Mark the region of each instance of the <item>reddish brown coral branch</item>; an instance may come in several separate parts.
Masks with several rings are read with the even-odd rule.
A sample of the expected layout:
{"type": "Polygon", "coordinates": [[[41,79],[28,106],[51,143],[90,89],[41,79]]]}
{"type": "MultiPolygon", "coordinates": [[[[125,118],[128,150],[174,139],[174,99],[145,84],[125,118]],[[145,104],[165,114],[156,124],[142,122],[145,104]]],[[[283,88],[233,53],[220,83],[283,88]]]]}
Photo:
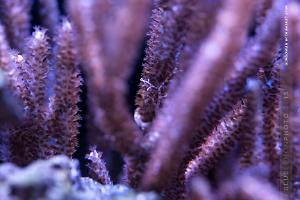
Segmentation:
{"type": "Polygon", "coordinates": [[[200,174],[205,174],[208,170],[212,168],[216,162],[220,159],[220,157],[233,148],[236,141],[238,137],[241,133],[239,127],[239,125],[242,119],[246,109],[245,105],[238,103],[231,113],[229,113],[213,131],[206,139],[204,143],[198,148],[194,155],[194,159],[190,160],[187,166],[185,174],[185,178],[187,183],[191,177],[200,174]]]}
{"type": "Polygon", "coordinates": [[[23,82],[27,82],[32,96],[34,105],[35,105],[35,109],[34,113],[38,119],[42,120],[45,118],[44,114],[47,97],[46,92],[46,81],[48,73],[49,67],[50,45],[48,41],[49,39],[46,34],[46,30],[38,28],[36,28],[32,35],[26,43],[27,50],[25,56],[25,60],[26,64],[25,69],[23,67],[23,73],[27,73],[28,77],[22,77],[24,78],[23,82]]]}
{"type": "MultiPolygon", "coordinates": [[[[149,125],[162,105],[164,100],[167,96],[171,96],[184,71],[191,62],[187,62],[197,51],[199,44],[205,36],[207,36],[213,24],[214,18],[216,14],[215,10],[217,3],[211,3],[207,1],[191,1],[181,0],[177,2],[171,1],[161,1],[157,3],[157,8],[155,8],[152,14],[152,22],[150,26],[148,45],[146,52],[146,56],[139,90],[136,99],[137,108],[135,112],[135,122],[143,129],[150,126],[149,125]],[[169,81],[172,81],[172,85],[170,85],[169,81]]],[[[145,164],[137,162],[141,158],[133,158],[129,159],[136,162],[138,174],[142,174],[144,170],[145,164]]],[[[134,185],[138,185],[138,175],[132,175],[135,177],[134,185]]],[[[131,171],[135,171],[131,166],[131,171]]],[[[132,163],[128,165],[133,166],[132,163]]]]}
{"type": "Polygon", "coordinates": [[[41,140],[45,136],[44,123],[46,123],[45,116],[46,90],[46,79],[48,68],[47,58],[49,54],[49,45],[44,31],[37,28],[33,34],[33,36],[27,39],[26,46],[28,50],[24,56],[15,52],[10,53],[9,73],[8,76],[11,83],[10,89],[12,89],[16,99],[19,98],[24,107],[26,118],[18,125],[14,127],[9,127],[7,131],[9,132],[9,148],[11,152],[10,161],[20,165],[25,165],[39,158],[45,158],[46,142],[41,140]]]}
{"type": "Polygon", "coordinates": [[[104,36],[106,23],[100,24],[100,23],[105,21],[107,13],[108,12],[102,4],[108,1],[89,1],[79,0],[77,1],[67,1],[67,7],[74,24],[76,31],[76,38],[77,47],[80,53],[78,56],[81,62],[83,70],[88,78],[87,78],[86,82],[88,86],[88,100],[90,104],[89,108],[88,123],[88,138],[90,143],[100,145],[103,143],[107,143],[108,139],[105,137],[107,136],[98,124],[101,119],[97,115],[102,112],[98,105],[98,100],[95,96],[94,90],[98,91],[105,83],[106,79],[105,73],[104,56],[104,44],[101,40],[104,36]],[[95,140],[95,136],[96,134],[99,139],[95,140]],[[99,21],[99,25],[95,23],[99,21]]]}
{"type": "Polygon", "coordinates": [[[138,93],[136,99],[137,110],[135,112],[135,121],[143,130],[152,121],[155,116],[157,110],[162,103],[161,100],[166,95],[167,85],[174,72],[173,71],[176,66],[175,62],[176,50],[177,52],[176,46],[180,45],[180,38],[176,38],[177,31],[176,28],[177,23],[176,19],[172,19],[172,12],[165,11],[161,8],[156,8],[151,15],[152,21],[150,27],[150,33],[148,33],[150,37],[147,43],[148,47],[146,51],[146,55],[143,66],[143,72],[138,93]]]}
{"type": "MultiPolygon", "coordinates": [[[[214,19],[217,7],[218,1],[213,3],[205,1],[190,1],[182,0],[177,2],[169,1],[158,3],[158,7],[153,11],[149,34],[148,47],[146,51],[146,56],[139,90],[136,99],[137,108],[135,114],[135,119],[139,126],[143,128],[147,127],[152,121],[167,95],[172,95],[168,84],[171,80],[174,82],[181,77],[182,73],[188,66],[198,47],[200,42],[207,36],[211,29],[214,19]],[[176,78],[172,77],[176,74],[176,78]]],[[[176,87],[173,82],[172,90],[176,87]]]]}
{"type": "Polygon", "coordinates": [[[35,121],[26,119],[26,120],[21,123],[22,124],[11,129],[9,129],[9,150],[11,155],[10,156],[8,162],[11,162],[16,164],[20,166],[24,166],[28,164],[33,161],[43,157],[41,156],[43,153],[40,148],[41,147],[40,142],[39,134],[41,131],[35,121]]]}
{"type": "Polygon", "coordinates": [[[87,165],[89,169],[89,171],[90,177],[102,184],[105,185],[111,185],[112,183],[107,168],[106,170],[106,165],[102,157],[102,153],[97,151],[96,148],[97,147],[94,147],[90,149],[90,153],[86,155],[86,159],[90,162],[87,165]]]}
{"type": "Polygon", "coordinates": [[[10,72],[8,77],[10,82],[11,88],[17,99],[18,98],[19,98],[24,106],[24,109],[26,116],[32,115],[32,114],[36,109],[37,105],[35,105],[34,99],[32,95],[30,89],[34,86],[30,86],[29,81],[31,78],[28,72],[28,65],[25,60],[24,56],[15,52],[12,52],[10,56],[11,56],[10,68],[10,72]]]}
{"type": "Polygon", "coordinates": [[[232,108],[236,103],[245,93],[245,88],[248,77],[255,77],[260,66],[268,64],[272,59],[276,50],[280,34],[280,23],[282,7],[283,7],[279,0],[278,3],[274,4],[267,16],[263,24],[257,28],[255,37],[250,39],[250,40],[240,54],[234,64],[235,69],[232,73],[226,84],[222,90],[216,94],[205,111],[205,116],[200,120],[204,123],[200,124],[197,129],[198,134],[196,135],[191,144],[191,148],[197,147],[223,116],[232,109],[232,108]]]}
{"type": "Polygon", "coordinates": [[[150,25],[150,30],[148,34],[150,37],[147,43],[148,46],[146,52],[146,56],[144,60],[142,78],[141,76],[140,88],[137,95],[136,100],[137,109],[135,113],[135,120],[141,128],[145,128],[153,119],[156,115],[157,110],[161,107],[163,99],[166,98],[169,82],[172,78],[178,69],[178,63],[181,52],[184,45],[184,37],[188,29],[188,22],[193,14],[191,7],[191,4],[196,4],[196,2],[182,0],[172,5],[173,1],[162,3],[162,2],[153,10],[152,17],[152,21],[150,25]]]}
{"type": "Polygon", "coordinates": [[[269,163],[272,168],[272,179],[277,181],[278,177],[278,173],[279,155],[277,146],[279,141],[278,140],[276,127],[278,122],[279,106],[279,68],[278,64],[273,67],[264,67],[263,70],[265,80],[263,80],[263,105],[262,109],[263,117],[263,122],[262,133],[264,141],[264,151],[265,155],[264,159],[269,163]]]}
{"type": "Polygon", "coordinates": [[[9,43],[12,48],[16,48],[18,50],[24,50],[25,44],[25,40],[30,34],[30,16],[29,14],[31,5],[31,1],[27,0],[1,0],[0,3],[0,11],[1,21],[6,27],[6,31],[9,43]]]}
{"type": "Polygon", "coordinates": [[[139,188],[145,171],[147,160],[148,162],[149,156],[150,155],[142,153],[135,156],[128,156],[125,158],[126,164],[126,180],[126,184],[130,185],[130,187],[135,188],[139,188]]]}
{"type": "Polygon", "coordinates": [[[77,66],[77,53],[74,47],[74,34],[72,26],[70,22],[66,20],[64,20],[59,30],[58,36],[56,39],[58,46],[56,68],[56,84],[54,89],[55,95],[51,103],[50,108],[51,112],[49,124],[49,132],[46,137],[48,142],[53,142],[48,140],[54,140],[54,143],[49,147],[53,148],[55,154],[63,153],[70,156],[73,154],[77,145],[77,138],[79,123],[78,124],[79,117],[77,104],[80,100],[79,96],[81,80],[77,66]]]}
{"type": "Polygon", "coordinates": [[[258,113],[258,103],[259,87],[259,82],[253,79],[250,79],[247,84],[247,88],[250,92],[245,96],[246,102],[246,108],[245,113],[243,117],[239,126],[238,131],[240,134],[240,144],[239,142],[240,150],[240,162],[241,168],[245,168],[249,167],[255,163],[255,156],[257,136],[258,126],[258,122],[256,122],[260,119],[257,119],[258,113]]]}
{"type": "Polygon", "coordinates": [[[150,145],[156,142],[156,136],[160,138],[150,160],[143,183],[145,188],[159,189],[163,188],[173,171],[177,169],[178,163],[182,158],[182,155],[186,148],[187,144],[193,135],[193,130],[197,125],[199,118],[211,99],[214,93],[219,87],[223,80],[219,78],[224,76],[231,65],[232,59],[242,45],[245,37],[245,29],[250,17],[250,14],[255,3],[252,1],[237,2],[239,1],[229,1],[225,8],[218,17],[218,23],[210,36],[200,49],[193,65],[190,70],[186,73],[182,83],[175,93],[172,99],[168,100],[161,114],[157,118],[154,123],[152,131],[148,138],[150,145]],[[230,38],[234,35],[236,39],[235,43],[230,42],[230,38]]]}
{"type": "Polygon", "coordinates": [[[239,102],[230,113],[223,117],[221,121],[214,129],[201,145],[194,149],[190,150],[190,159],[182,161],[177,173],[169,187],[164,192],[166,197],[172,199],[185,199],[185,194],[186,196],[188,186],[189,186],[191,177],[202,174],[206,174],[222,157],[224,154],[228,153],[231,149],[235,147],[236,141],[243,133],[240,128],[241,126],[241,121],[245,116],[246,106],[240,102],[239,102]]]}

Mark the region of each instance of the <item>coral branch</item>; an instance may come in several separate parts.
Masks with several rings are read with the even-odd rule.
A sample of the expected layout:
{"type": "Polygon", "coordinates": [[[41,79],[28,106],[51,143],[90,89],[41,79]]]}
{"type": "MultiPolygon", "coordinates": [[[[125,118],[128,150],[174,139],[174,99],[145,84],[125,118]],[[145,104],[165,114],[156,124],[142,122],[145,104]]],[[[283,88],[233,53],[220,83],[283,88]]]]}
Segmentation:
{"type": "Polygon", "coordinates": [[[139,188],[143,177],[146,166],[146,164],[149,159],[149,156],[150,155],[141,153],[135,156],[128,156],[125,158],[126,164],[126,172],[127,178],[126,183],[132,187],[133,188],[139,188]]]}
{"type": "Polygon", "coordinates": [[[284,196],[272,185],[268,182],[262,178],[249,175],[250,174],[242,174],[241,176],[229,182],[225,183],[221,186],[220,192],[218,199],[239,199],[260,200],[276,200],[281,199],[285,200],[284,196]]]}
{"type": "Polygon", "coordinates": [[[245,86],[249,77],[255,77],[258,71],[259,67],[268,64],[272,59],[275,53],[277,47],[280,34],[280,24],[282,5],[281,1],[278,1],[272,8],[268,14],[263,24],[257,28],[255,37],[250,39],[238,57],[234,64],[234,70],[222,90],[216,94],[205,111],[205,116],[201,120],[202,122],[197,129],[197,134],[191,144],[191,149],[199,145],[207,135],[225,114],[230,111],[240,98],[242,98],[245,93],[245,86]]]}
{"type": "Polygon", "coordinates": [[[107,168],[106,170],[105,162],[104,162],[102,157],[102,153],[97,151],[96,148],[97,147],[94,147],[90,149],[90,153],[86,155],[86,159],[89,160],[88,166],[89,170],[90,177],[102,184],[105,185],[111,185],[112,183],[107,168]]]}
{"type": "Polygon", "coordinates": [[[161,2],[158,7],[153,11],[149,34],[148,47],[146,51],[146,55],[143,66],[143,72],[138,93],[136,99],[137,108],[135,114],[135,120],[141,128],[146,128],[156,115],[157,112],[162,105],[164,100],[171,92],[175,87],[176,83],[172,83],[172,89],[169,88],[169,81],[176,82],[189,65],[191,59],[197,51],[200,42],[207,36],[211,29],[216,13],[211,11],[217,9],[218,2],[213,3],[205,1],[188,1],[182,0],[174,5],[170,5],[172,1],[168,2],[161,2]]]}
{"type": "Polygon", "coordinates": [[[135,113],[137,123],[142,129],[150,123],[156,115],[157,110],[162,106],[162,102],[167,95],[168,86],[170,81],[178,69],[178,63],[184,42],[184,37],[188,29],[188,22],[192,14],[191,4],[197,3],[193,1],[186,2],[184,0],[170,6],[170,2],[163,4],[154,9],[151,17],[153,22],[150,25],[150,30],[148,34],[150,38],[147,42],[146,56],[144,60],[142,77],[140,84],[140,88],[137,95],[136,100],[137,109],[135,113]]]}
{"type": "Polygon", "coordinates": [[[201,115],[216,91],[220,86],[223,80],[219,78],[224,76],[228,70],[231,64],[233,56],[237,53],[238,49],[243,45],[245,34],[244,30],[248,22],[253,8],[255,4],[253,1],[246,1],[242,2],[234,1],[229,1],[225,8],[218,17],[218,23],[210,36],[200,49],[193,65],[185,75],[184,80],[175,93],[172,99],[167,100],[166,105],[163,109],[162,113],[158,116],[154,123],[152,131],[149,136],[150,145],[156,142],[151,139],[156,134],[160,139],[151,157],[146,173],[144,181],[144,187],[158,190],[164,187],[170,175],[178,165],[178,161],[182,160],[182,155],[186,148],[187,144],[193,135],[193,130],[196,126],[201,115]],[[235,43],[230,42],[230,38],[234,35],[236,39],[235,43]],[[175,146],[179,148],[171,148],[175,146]]]}
{"type": "MultiPolygon", "coordinates": [[[[29,82],[31,79],[28,69],[28,65],[25,60],[24,56],[15,52],[12,52],[10,56],[11,58],[10,69],[8,77],[9,78],[10,86],[11,89],[15,91],[12,92],[15,94],[16,98],[19,98],[24,106],[24,110],[26,115],[29,116],[29,115],[33,116],[37,106],[34,101],[34,98],[30,90],[30,89],[35,86],[30,86],[29,82]]],[[[35,117],[37,117],[36,114],[35,117]]]]}
{"type": "MultiPolygon", "coordinates": [[[[89,78],[88,83],[90,85],[94,84],[96,88],[100,88],[105,82],[104,70],[103,45],[100,41],[100,39],[96,33],[97,27],[94,21],[95,17],[91,11],[93,7],[97,7],[95,6],[96,1],[90,1],[87,3],[83,0],[76,1],[68,1],[68,9],[73,20],[75,27],[77,31],[77,46],[79,46],[79,49],[83,66],[85,71],[89,74],[92,74],[93,76],[89,78]]],[[[101,20],[101,17],[96,20],[101,20]]],[[[100,8],[97,6],[98,10],[100,8]]]]}
{"type": "Polygon", "coordinates": [[[252,166],[255,162],[255,157],[256,145],[258,129],[258,121],[259,119],[257,117],[259,113],[258,112],[258,105],[260,92],[259,89],[260,85],[257,80],[253,79],[249,79],[247,82],[247,88],[250,92],[245,96],[246,102],[246,108],[245,113],[243,117],[239,126],[238,131],[241,134],[240,139],[240,162],[241,168],[246,168],[252,166]]]}
{"type": "Polygon", "coordinates": [[[279,68],[280,64],[278,63],[273,67],[264,67],[263,70],[265,80],[263,80],[263,107],[262,111],[263,115],[263,124],[262,133],[264,141],[264,150],[265,156],[264,158],[266,162],[268,162],[273,169],[272,172],[272,179],[276,182],[278,178],[278,174],[279,154],[277,149],[277,145],[279,141],[278,135],[276,132],[276,127],[278,124],[279,104],[279,73],[280,73],[279,68]]]}
{"type": "Polygon", "coordinates": [[[256,23],[258,25],[262,24],[264,22],[265,18],[266,17],[269,10],[272,6],[273,3],[274,5],[274,0],[263,0],[258,4],[255,15],[256,23]]]}
{"type": "Polygon", "coordinates": [[[212,193],[210,186],[208,182],[205,178],[201,177],[195,177],[197,178],[193,178],[193,179],[189,185],[188,196],[187,198],[191,200],[214,200],[215,198],[213,194],[212,193]]]}
{"type": "MultiPolygon", "coordinates": [[[[79,123],[78,121],[80,118],[78,114],[79,111],[77,105],[80,100],[79,96],[81,80],[77,66],[77,53],[74,47],[74,35],[73,28],[70,22],[66,20],[64,20],[59,30],[58,36],[56,39],[58,46],[56,68],[56,82],[54,90],[55,94],[51,103],[50,108],[52,113],[48,128],[50,132],[47,137],[53,137],[56,140],[53,146],[55,154],[63,153],[70,156],[73,154],[77,145],[77,138],[79,123]]],[[[52,140],[50,138],[46,141],[52,140]]]]}
{"type": "MultiPolygon", "coordinates": [[[[184,22],[188,24],[187,26],[189,31],[187,31],[184,41],[185,43],[180,60],[178,72],[185,72],[191,65],[193,60],[197,54],[197,51],[200,45],[204,42],[206,37],[210,34],[216,22],[216,17],[219,10],[223,2],[218,0],[213,1],[207,0],[202,0],[200,1],[192,2],[188,4],[191,13],[193,12],[192,16],[184,22]]],[[[180,79],[182,73],[178,73],[178,79],[180,79]]]]}
{"type": "Polygon", "coordinates": [[[270,0],[152,0],[66,0],[66,5],[56,0],[0,0],[0,199],[79,199],[126,198],[185,200],[218,199],[222,200],[241,199],[253,200],[276,199],[300,199],[300,115],[300,56],[300,1],[270,0]],[[55,154],[63,154],[71,158],[76,157],[83,161],[87,146],[94,146],[85,157],[90,178],[81,178],[77,169],[78,163],[55,154]],[[71,21],[63,18],[60,24],[60,13],[69,16],[71,21]],[[132,99],[137,107],[133,113],[132,99]],[[143,40],[148,42],[144,50],[143,40]],[[129,186],[113,186],[121,183],[129,186]],[[40,23],[43,27],[33,27],[40,23]],[[40,159],[50,159],[32,163],[40,159]]]}
{"type": "Polygon", "coordinates": [[[239,129],[239,125],[245,113],[245,105],[238,103],[231,113],[226,116],[221,122],[206,139],[204,143],[198,148],[194,155],[194,159],[193,159],[188,163],[185,174],[185,178],[186,182],[189,182],[191,177],[200,174],[206,174],[215,164],[220,158],[220,157],[233,148],[239,135],[242,134],[239,129]]]}
{"type": "MultiPolygon", "coordinates": [[[[139,140],[141,134],[126,107],[127,104],[125,98],[127,90],[124,86],[125,82],[129,75],[131,62],[135,58],[136,50],[141,40],[150,5],[150,1],[138,2],[134,0],[128,0],[118,11],[115,17],[107,31],[111,33],[104,36],[104,38],[100,38],[103,43],[104,48],[100,50],[98,45],[96,45],[92,42],[99,41],[95,34],[96,26],[92,13],[93,0],[88,4],[78,1],[78,3],[70,3],[69,8],[74,14],[74,18],[77,25],[82,40],[90,36],[87,40],[88,44],[93,44],[95,48],[86,50],[93,55],[86,55],[95,63],[87,63],[87,73],[89,77],[88,83],[92,92],[89,95],[94,115],[94,123],[102,130],[107,133],[117,150],[125,154],[134,155],[142,151],[139,140]],[[84,9],[85,14],[80,14],[79,5],[84,5],[84,9]],[[134,22],[136,18],[139,18],[138,24],[134,22]],[[94,61],[97,57],[102,59],[94,61]]],[[[83,60],[89,60],[86,56],[83,60]]],[[[84,51],[83,47],[81,50],[84,51]]]]}
{"type": "Polygon", "coordinates": [[[59,23],[59,13],[58,8],[57,1],[49,0],[38,0],[39,10],[39,15],[42,20],[42,26],[46,28],[47,28],[49,36],[53,37],[56,33],[58,31],[56,31],[58,27],[57,26],[59,23]]]}
{"type": "Polygon", "coordinates": [[[9,60],[10,56],[9,55],[9,44],[8,44],[5,32],[5,30],[2,24],[0,22],[0,68],[3,72],[7,72],[9,70],[9,66],[8,66],[10,61],[9,60]]]}
{"type": "Polygon", "coordinates": [[[150,26],[150,31],[148,34],[150,37],[147,43],[148,47],[146,51],[146,55],[143,66],[143,72],[138,93],[136,99],[137,110],[135,112],[135,122],[143,129],[152,121],[158,108],[160,107],[162,98],[166,95],[167,85],[174,72],[176,51],[177,51],[176,46],[180,45],[180,39],[173,35],[178,34],[176,28],[177,22],[172,15],[172,12],[165,11],[161,8],[153,9],[152,17],[152,22],[150,26]],[[168,18],[171,18],[170,23],[168,18]]]}
{"type": "Polygon", "coordinates": [[[25,55],[25,61],[27,66],[22,70],[29,75],[26,80],[25,76],[23,82],[28,82],[28,84],[33,100],[35,107],[35,113],[37,118],[42,120],[46,117],[44,115],[46,100],[46,79],[48,74],[49,68],[49,64],[50,46],[48,41],[49,39],[46,34],[46,30],[38,28],[36,28],[32,35],[28,40],[26,44],[27,49],[28,49],[25,55]]]}
{"type": "Polygon", "coordinates": [[[0,11],[1,21],[6,27],[6,32],[10,46],[17,49],[18,50],[24,50],[26,37],[27,38],[30,34],[30,16],[29,14],[31,5],[31,1],[27,0],[1,0],[0,3],[0,11]]]}

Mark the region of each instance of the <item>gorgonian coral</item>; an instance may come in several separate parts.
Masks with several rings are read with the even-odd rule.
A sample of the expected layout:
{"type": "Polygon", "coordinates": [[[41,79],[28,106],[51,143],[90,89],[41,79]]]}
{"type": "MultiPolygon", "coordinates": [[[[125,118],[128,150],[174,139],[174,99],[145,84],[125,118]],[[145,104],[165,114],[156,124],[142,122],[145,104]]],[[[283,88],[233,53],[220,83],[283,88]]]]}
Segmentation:
{"type": "Polygon", "coordinates": [[[0,159],[23,167],[38,159],[48,159],[58,154],[63,154],[72,157],[76,151],[78,134],[80,134],[79,145],[84,135],[88,146],[94,146],[85,158],[90,177],[104,185],[121,182],[137,190],[145,191],[154,190],[164,199],[275,199],[280,195],[284,198],[299,199],[299,193],[299,82],[300,63],[298,58],[300,35],[299,23],[300,5],[298,1],[270,0],[255,1],[251,0],[152,0],[67,0],[63,3],[49,0],[0,0],[0,102],[2,106],[0,116],[0,159]],[[115,170],[115,150],[122,159],[121,170],[115,170]],[[133,100],[135,96],[135,111],[130,110],[128,99],[133,100]],[[145,54],[140,53],[145,39],[145,54]],[[80,124],[88,128],[79,130],[80,124]],[[85,106],[78,103],[83,99],[85,106]],[[140,81],[132,84],[134,78],[140,81]],[[136,86],[135,95],[131,94],[136,86]],[[80,113],[80,109],[88,110],[80,113]]]}

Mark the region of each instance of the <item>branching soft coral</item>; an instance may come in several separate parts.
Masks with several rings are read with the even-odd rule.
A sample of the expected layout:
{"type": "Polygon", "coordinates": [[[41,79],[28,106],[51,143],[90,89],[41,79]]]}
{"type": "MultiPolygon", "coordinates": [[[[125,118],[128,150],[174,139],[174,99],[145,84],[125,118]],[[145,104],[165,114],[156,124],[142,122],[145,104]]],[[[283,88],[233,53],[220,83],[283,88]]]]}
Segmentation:
{"type": "Polygon", "coordinates": [[[136,50],[142,37],[147,16],[149,11],[150,1],[146,0],[141,3],[134,0],[128,0],[127,3],[120,7],[114,8],[117,12],[115,18],[109,20],[112,26],[104,26],[102,31],[108,31],[103,35],[98,33],[97,28],[96,13],[92,11],[93,7],[98,5],[96,1],[89,1],[89,3],[82,1],[70,2],[69,9],[79,33],[78,41],[87,41],[87,44],[78,42],[83,54],[83,60],[85,64],[85,70],[88,75],[88,84],[92,92],[89,95],[92,107],[91,111],[94,116],[94,123],[104,131],[108,133],[110,139],[118,150],[128,155],[134,155],[136,151],[141,151],[139,139],[141,135],[139,130],[126,108],[127,103],[124,98],[127,92],[124,84],[129,75],[131,65],[136,53],[136,50]],[[136,17],[140,18],[137,25],[134,22],[136,17]],[[121,52],[126,45],[126,53],[121,52]],[[83,12],[81,12],[80,8],[84,8],[83,12]],[[101,46],[95,45],[99,42],[101,46]],[[91,49],[86,49],[87,46],[91,49]]]}
{"type": "Polygon", "coordinates": [[[79,154],[86,154],[87,169],[91,178],[108,188],[119,181],[115,178],[122,172],[122,183],[141,191],[155,190],[163,199],[177,200],[194,199],[273,199],[283,194],[298,198],[300,177],[299,162],[299,95],[299,19],[299,1],[269,0],[258,1],[248,0],[153,0],[67,0],[65,5],[49,0],[0,0],[0,102],[2,106],[0,114],[0,158],[2,162],[11,162],[20,166],[25,166],[38,159],[48,159],[58,154],[64,154],[72,158],[78,144],[82,145],[79,154]],[[38,18],[40,26],[32,26],[31,17],[38,18]],[[121,157],[120,166],[114,166],[115,157],[121,157]],[[128,104],[128,97],[135,102],[135,110],[128,104]],[[89,153],[85,152],[85,141],[87,146],[94,146],[89,153]],[[145,55],[139,57],[145,39],[145,55]],[[58,8],[67,13],[68,17],[61,17],[58,8]],[[92,126],[94,130],[86,130],[85,126],[92,126]],[[143,68],[133,69],[134,64],[143,68]],[[130,92],[136,89],[136,96],[130,92]],[[290,188],[285,188],[286,180],[290,188]],[[83,105],[79,104],[82,96],[83,105]],[[137,84],[133,79],[140,80],[137,84]],[[80,97],[82,87],[84,92],[80,97]]]}
{"type": "Polygon", "coordinates": [[[177,169],[176,163],[181,160],[183,156],[183,152],[186,148],[187,144],[193,135],[193,129],[197,124],[200,116],[216,91],[224,81],[217,78],[224,76],[231,64],[232,59],[243,44],[245,35],[244,31],[250,17],[251,10],[254,6],[254,3],[247,2],[247,7],[242,6],[238,1],[229,1],[222,12],[218,16],[218,21],[211,35],[199,50],[198,54],[191,68],[186,73],[182,83],[178,88],[173,97],[169,99],[162,111],[155,121],[149,137],[152,146],[157,140],[152,141],[153,134],[156,134],[159,139],[149,164],[145,177],[144,182],[145,187],[162,188],[171,172],[177,169]],[[231,43],[229,39],[234,34],[236,38],[236,43],[231,43]],[[173,146],[181,146],[181,149],[171,148],[173,146]],[[228,16],[232,22],[227,24],[228,16]],[[221,34],[220,30],[224,30],[226,34],[221,34]],[[239,14],[243,14],[243,17],[238,17],[239,14]],[[241,8],[246,10],[241,12],[241,8]],[[216,52],[211,51],[215,48],[216,52]]]}
{"type": "Polygon", "coordinates": [[[81,82],[76,63],[76,53],[73,47],[74,46],[72,26],[69,21],[63,21],[59,29],[58,35],[56,40],[57,44],[57,56],[55,64],[56,70],[56,79],[54,85],[54,94],[48,97],[47,87],[48,73],[50,66],[50,45],[48,37],[45,29],[36,28],[31,37],[26,40],[25,46],[27,51],[23,54],[9,50],[8,43],[6,47],[2,45],[1,51],[3,55],[2,60],[3,69],[6,75],[8,87],[13,90],[14,96],[19,99],[24,108],[25,118],[20,124],[12,126],[7,125],[5,129],[9,138],[8,147],[2,147],[10,150],[10,157],[5,161],[10,161],[21,165],[25,165],[36,159],[43,158],[47,158],[50,156],[63,153],[71,156],[75,150],[77,141],[76,136],[78,132],[78,111],[77,104],[79,101],[79,86],[81,82]]]}

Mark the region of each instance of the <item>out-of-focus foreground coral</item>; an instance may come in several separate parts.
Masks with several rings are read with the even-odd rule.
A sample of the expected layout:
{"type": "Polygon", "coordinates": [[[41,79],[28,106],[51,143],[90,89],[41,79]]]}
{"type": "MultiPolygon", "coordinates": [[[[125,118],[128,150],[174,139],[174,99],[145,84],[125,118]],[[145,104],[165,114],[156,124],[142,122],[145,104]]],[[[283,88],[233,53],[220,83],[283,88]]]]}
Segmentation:
{"type": "Polygon", "coordinates": [[[0,200],[59,199],[108,199],[225,200],[257,200],[300,199],[300,59],[300,2],[295,0],[69,0],[62,1],[48,0],[0,0],[0,162],[0,200]],[[83,171],[87,171],[89,178],[82,178],[74,154],[78,158],[83,171]],[[135,111],[132,110],[131,100],[135,100],[135,111]],[[77,155],[85,153],[85,158],[77,155]]]}
{"type": "Polygon", "coordinates": [[[9,163],[7,164],[3,164],[0,168],[0,192],[2,200],[17,199],[40,199],[63,200],[67,199],[88,200],[108,200],[112,199],[116,200],[127,199],[135,199],[154,200],[158,199],[156,195],[152,193],[141,193],[137,194],[132,190],[122,185],[110,186],[102,185],[89,178],[82,178],[78,169],[79,161],[73,161],[64,156],[57,156],[45,161],[36,161],[26,168],[22,169],[9,163]]]}

